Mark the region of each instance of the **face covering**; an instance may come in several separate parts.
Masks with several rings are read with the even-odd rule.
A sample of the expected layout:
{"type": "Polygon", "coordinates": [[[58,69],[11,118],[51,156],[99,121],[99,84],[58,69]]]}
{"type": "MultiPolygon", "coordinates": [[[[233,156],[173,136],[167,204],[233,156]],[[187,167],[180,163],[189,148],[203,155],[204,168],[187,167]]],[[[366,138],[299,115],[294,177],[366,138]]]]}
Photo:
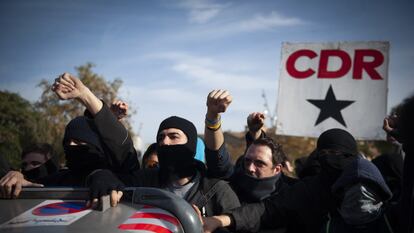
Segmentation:
{"type": "Polygon", "coordinates": [[[178,179],[193,176],[196,170],[194,156],[194,152],[189,149],[184,145],[164,145],[158,147],[158,156],[161,182],[165,184],[165,183],[175,179],[178,179]]]}
{"type": "Polygon", "coordinates": [[[370,188],[367,187],[360,184],[355,184],[346,191],[340,207],[338,211],[342,217],[345,223],[352,225],[357,225],[366,224],[371,222],[377,219],[380,215],[382,210],[381,207],[384,204],[377,199],[379,199],[370,188]]]}
{"type": "Polygon", "coordinates": [[[78,145],[74,146],[66,145],[65,144],[64,149],[66,157],[66,164],[69,169],[77,172],[88,173],[96,169],[101,168],[105,168],[106,164],[104,161],[104,155],[100,152],[94,146],[88,145],[78,145]]]}
{"type": "Polygon", "coordinates": [[[345,167],[351,163],[351,162],[357,158],[357,156],[341,154],[323,154],[325,155],[320,155],[318,161],[320,162],[322,170],[327,173],[327,175],[331,178],[333,182],[340,176],[345,167]]]}
{"type": "Polygon", "coordinates": [[[276,184],[281,174],[276,175],[271,177],[263,178],[257,178],[252,176],[248,174],[244,171],[238,171],[239,174],[234,177],[238,177],[232,181],[234,185],[239,191],[242,195],[244,200],[242,201],[251,202],[257,202],[262,200],[270,196],[274,192],[276,188],[276,184]]]}
{"type": "Polygon", "coordinates": [[[35,168],[27,171],[23,170],[22,171],[22,172],[25,177],[26,178],[30,180],[35,180],[40,178],[45,177],[48,175],[55,173],[58,169],[57,165],[51,160],[53,159],[48,159],[47,161],[38,167],[35,168]]]}

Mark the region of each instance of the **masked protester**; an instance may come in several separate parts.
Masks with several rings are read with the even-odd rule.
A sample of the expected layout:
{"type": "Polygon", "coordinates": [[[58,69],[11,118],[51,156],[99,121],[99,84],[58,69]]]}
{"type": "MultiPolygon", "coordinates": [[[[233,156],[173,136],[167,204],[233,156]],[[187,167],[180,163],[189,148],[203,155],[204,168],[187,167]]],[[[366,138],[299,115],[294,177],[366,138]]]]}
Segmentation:
{"type": "Polygon", "coordinates": [[[212,232],[218,227],[228,227],[237,232],[257,232],[261,229],[276,228],[286,227],[286,232],[297,232],[310,233],[319,232],[324,224],[329,211],[335,208],[335,197],[331,191],[331,187],[340,176],[346,167],[358,158],[357,144],[352,135],[346,131],[341,129],[331,129],[322,133],[318,139],[316,151],[316,156],[321,166],[321,170],[319,174],[299,180],[294,184],[289,186],[277,195],[274,195],[258,203],[251,203],[231,211],[225,215],[211,217],[204,219],[204,228],[212,232]]]}
{"type": "MultiPolygon", "coordinates": [[[[91,90],[82,83],[82,81],[68,73],[64,73],[57,78],[53,84],[52,89],[61,100],[76,100],[86,107],[85,116],[78,117],[69,122],[66,128],[63,143],[68,169],[57,172],[57,173],[29,181],[20,172],[10,172],[0,179],[0,192],[6,197],[17,197],[21,191],[21,187],[32,186],[42,186],[39,183],[49,186],[84,186],[87,175],[96,169],[108,169],[115,172],[126,173],[139,169],[139,162],[130,136],[126,128],[118,121],[118,117],[114,113],[106,104],[93,94],[91,90]]],[[[115,112],[125,116],[126,108],[114,106],[115,112]]]]}
{"type": "Polygon", "coordinates": [[[331,189],[336,201],[336,205],[330,212],[328,216],[328,220],[320,232],[329,232],[370,233],[393,232],[390,222],[386,214],[387,206],[387,201],[391,199],[392,194],[381,174],[375,165],[369,161],[362,158],[358,158],[349,164],[342,173],[340,177],[336,180],[331,189]]]}
{"type": "Polygon", "coordinates": [[[21,170],[24,176],[29,180],[36,180],[47,176],[56,173],[59,169],[59,167],[57,159],[54,155],[53,147],[50,144],[44,143],[38,144],[31,145],[27,147],[23,150],[21,158],[22,158],[21,170]]]}
{"type": "MultiPolygon", "coordinates": [[[[117,186],[121,187],[124,185],[138,187],[155,187],[164,189],[172,192],[198,207],[201,213],[206,216],[211,216],[220,213],[220,214],[240,206],[239,200],[227,183],[221,180],[207,178],[206,167],[201,161],[195,159],[197,139],[197,132],[195,126],[189,121],[180,117],[173,116],[166,119],[160,124],[157,135],[157,149],[159,164],[159,168],[147,169],[143,169],[130,174],[117,174],[120,180],[117,186]]],[[[102,182],[110,176],[116,176],[107,170],[101,170],[91,175],[88,180],[88,183],[94,193],[99,194],[109,194],[114,186],[114,182],[102,182]]],[[[97,197],[100,195],[91,197],[93,198],[97,197]]]]}
{"type": "Polygon", "coordinates": [[[66,166],[71,170],[78,173],[89,173],[94,170],[100,168],[107,168],[108,166],[101,140],[97,130],[92,120],[84,116],[80,116],[70,121],[66,127],[63,141],[63,145],[66,161],[66,166]]]}

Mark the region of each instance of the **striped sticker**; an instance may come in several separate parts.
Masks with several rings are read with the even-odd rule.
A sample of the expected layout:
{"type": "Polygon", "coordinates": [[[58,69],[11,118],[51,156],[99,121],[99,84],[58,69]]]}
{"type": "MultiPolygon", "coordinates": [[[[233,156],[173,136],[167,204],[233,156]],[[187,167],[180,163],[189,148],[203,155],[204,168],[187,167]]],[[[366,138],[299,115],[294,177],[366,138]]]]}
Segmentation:
{"type": "Polygon", "coordinates": [[[178,233],[180,228],[180,224],[177,218],[167,211],[155,207],[149,206],[144,206],[144,208],[136,212],[131,216],[122,224],[118,226],[119,229],[124,230],[140,233],[178,233]]]}

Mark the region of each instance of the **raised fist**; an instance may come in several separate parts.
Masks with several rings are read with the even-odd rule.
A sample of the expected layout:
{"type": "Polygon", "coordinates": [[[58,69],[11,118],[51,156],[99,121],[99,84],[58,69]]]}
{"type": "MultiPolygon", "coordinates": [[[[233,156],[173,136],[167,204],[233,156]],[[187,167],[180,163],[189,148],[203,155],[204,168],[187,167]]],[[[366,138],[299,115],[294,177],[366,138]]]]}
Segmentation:
{"type": "Polygon", "coordinates": [[[228,91],[224,90],[212,90],[208,95],[206,104],[208,109],[207,110],[208,114],[215,115],[225,112],[232,101],[232,97],[228,91]]]}
{"type": "Polygon", "coordinates": [[[249,115],[247,118],[247,123],[249,130],[249,131],[253,132],[257,132],[258,131],[263,127],[265,119],[265,115],[262,113],[258,112],[254,112],[250,114],[249,115]]]}
{"type": "Polygon", "coordinates": [[[70,99],[79,98],[87,89],[87,87],[77,78],[68,73],[65,73],[56,78],[54,84],[52,85],[52,89],[61,100],[66,100],[70,99]]]}
{"type": "Polygon", "coordinates": [[[117,118],[119,120],[127,116],[129,107],[127,103],[119,100],[116,100],[118,101],[114,101],[111,105],[110,108],[112,112],[117,118]]]}

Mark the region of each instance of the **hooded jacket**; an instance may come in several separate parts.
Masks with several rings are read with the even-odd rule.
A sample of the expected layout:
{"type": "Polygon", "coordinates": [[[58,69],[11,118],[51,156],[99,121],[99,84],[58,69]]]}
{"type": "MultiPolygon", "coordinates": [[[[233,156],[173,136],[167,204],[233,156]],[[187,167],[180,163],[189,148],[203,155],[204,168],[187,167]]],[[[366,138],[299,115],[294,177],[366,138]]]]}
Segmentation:
{"type": "MultiPolygon", "coordinates": [[[[86,111],[85,116],[74,118],[66,127],[63,143],[65,144],[70,138],[86,142],[91,146],[95,147],[95,151],[99,154],[99,158],[93,168],[80,170],[75,170],[71,169],[59,171],[58,173],[34,181],[49,186],[84,186],[86,177],[93,169],[109,169],[114,172],[123,173],[131,172],[139,169],[140,165],[130,136],[128,132],[125,128],[116,118],[110,110],[108,106],[104,102],[102,109],[93,117],[86,111]]],[[[72,159],[67,157],[72,155],[66,154],[67,160],[72,159]]],[[[82,158],[80,158],[74,161],[82,161],[82,158]]]]}
{"type": "MultiPolygon", "coordinates": [[[[337,197],[336,208],[330,211],[329,219],[320,232],[335,232],[343,233],[347,232],[352,233],[373,233],[380,232],[389,233],[393,232],[393,228],[390,223],[386,214],[386,203],[392,196],[391,192],[384,180],[380,172],[373,163],[365,159],[359,157],[359,158],[355,160],[345,168],[341,175],[333,185],[331,189],[335,197],[337,197]],[[377,211],[370,214],[372,216],[370,221],[362,224],[352,224],[346,223],[346,220],[341,215],[338,210],[339,206],[346,200],[341,200],[345,192],[353,185],[362,185],[368,188],[377,200],[383,202],[381,203],[377,213],[377,211]]],[[[363,203],[362,200],[355,203],[349,203],[353,206],[363,203]]],[[[356,210],[351,213],[357,214],[356,210]]]]}

